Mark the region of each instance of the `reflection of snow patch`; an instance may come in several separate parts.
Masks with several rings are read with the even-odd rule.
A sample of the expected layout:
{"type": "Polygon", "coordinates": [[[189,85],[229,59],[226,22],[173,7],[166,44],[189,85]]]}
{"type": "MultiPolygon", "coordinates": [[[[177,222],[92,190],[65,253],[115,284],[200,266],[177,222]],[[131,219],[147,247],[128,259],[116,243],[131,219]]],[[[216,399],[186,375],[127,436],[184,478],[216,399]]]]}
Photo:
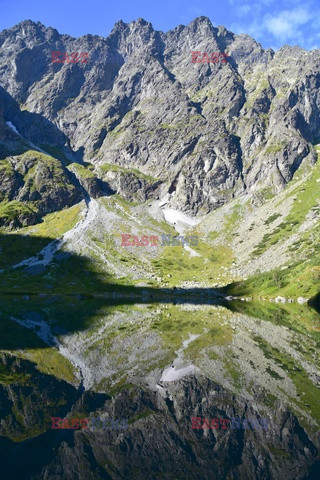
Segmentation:
{"type": "Polygon", "coordinates": [[[6,124],[13,132],[20,136],[20,135],[16,128],[12,123],[13,122],[7,121],[6,124]]]}
{"type": "MultiPolygon", "coordinates": [[[[195,369],[195,365],[189,365],[185,367],[179,368],[174,365],[166,368],[163,372],[161,377],[160,382],[169,382],[178,380],[189,374],[194,373],[195,369]]],[[[183,341],[182,347],[178,350],[176,359],[174,360],[173,364],[179,365],[183,365],[183,352],[188,346],[194,340],[199,337],[199,334],[189,334],[189,338],[183,341]]]]}
{"type": "Polygon", "coordinates": [[[26,320],[22,320],[12,317],[10,317],[11,319],[20,325],[27,328],[31,330],[39,336],[46,344],[51,345],[56,345],[56,341],[54,337],[51,333],[50,329],[47,323],[43,321],[26,320]]]}
{"type": "Polygon", "coordinates": [[[161,377],[160,382],[169,382],[178,380],[187,375],[194,372],[195,367],[192,364],[188,366],[180,369],[176,369],[176,367],[169,367],[165,369],[161,377]]]}

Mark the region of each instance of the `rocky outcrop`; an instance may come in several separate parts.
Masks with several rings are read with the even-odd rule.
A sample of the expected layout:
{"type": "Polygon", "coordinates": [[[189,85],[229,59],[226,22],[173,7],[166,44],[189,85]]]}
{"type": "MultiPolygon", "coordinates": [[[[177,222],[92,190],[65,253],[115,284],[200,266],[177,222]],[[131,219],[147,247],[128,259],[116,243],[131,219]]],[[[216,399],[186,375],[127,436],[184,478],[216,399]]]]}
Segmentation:
{"type": "Polygon", "coordinates": [[[0,161],[0,179],[2,182],[2,190],[1,194],[3,203],[0,210],[0,224],[3,226],[8,226],[15,228],[35,223],[40,220],[42,215],[73,205],[78,202],[83,198],[81,191],[75,186],[68,171],[57,159],[36,151],[30,151],[21,155],[8,157],[4,160],[0,161]]]}
{"type": "Polygon", "coordinates": [[[82,189],[85,196],[89,197],[96,198],[114,193],[110,185],[105,182],[100,178],[97,175],[93,170],[93,166],[89,164],[87,165],[83,165],[78,163],[74,163],[68,166],[68,170],[72,173],[82,189]]]}
{"type": "Polygon", "coordinates": [[[128,201],[134,201],[143,202],[151,198],[159,198],[161,181],[151,182],[138,176],[134,173],[117,171],[110,171],[103,177],[113,189],[113,190],[122,196],[128,201]]]}

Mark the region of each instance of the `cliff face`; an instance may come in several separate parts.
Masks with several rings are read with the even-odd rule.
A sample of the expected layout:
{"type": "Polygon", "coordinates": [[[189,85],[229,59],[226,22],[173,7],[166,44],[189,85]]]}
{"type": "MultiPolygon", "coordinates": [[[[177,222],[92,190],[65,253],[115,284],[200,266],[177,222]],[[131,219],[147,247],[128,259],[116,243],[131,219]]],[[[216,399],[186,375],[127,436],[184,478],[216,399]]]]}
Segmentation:
{"type": "MultiPolygon", "coordinates": [[[[246,192],[282,190],[298,169],[317,160],[312,144],[319,142],[319,82],[320,62],[317,52],[307,52],[300,48],[286,46],[275,53],[271,50],[265,52],[255,40],[246,35],[235,35],[223,27],[215,28],[206,17],[199,17],[187,26],[179,26],[166,34],[154,30],[151,24],[142,19],[126,24],[119,21],[107,38],[89,35],[76,39],[34,22],[26,21],[0,34],[0,85],[26,109],[47,120],[56,131],[55,145],[69,144],[78,159],[88,160],[96,166],[108,163],[131,169],[135,168],[164,182],[163,193],[170,192],[170,204],[183,210],[207,212],[246,192]],[[228,63],[192,63],[191,51],[214,52],[229,52],[228,63]],[[87,63],[51,63],[51,51],[88,53],[87,63]],[[236,52],[256,55],[267,53],[267,63],[242,61],[236,52]]],[[[21,129],[23,135],[44,144],[43,128],[26,132],[25,122],[18,126],[12,112],[6,111],[5,118],[21,129]]]]}

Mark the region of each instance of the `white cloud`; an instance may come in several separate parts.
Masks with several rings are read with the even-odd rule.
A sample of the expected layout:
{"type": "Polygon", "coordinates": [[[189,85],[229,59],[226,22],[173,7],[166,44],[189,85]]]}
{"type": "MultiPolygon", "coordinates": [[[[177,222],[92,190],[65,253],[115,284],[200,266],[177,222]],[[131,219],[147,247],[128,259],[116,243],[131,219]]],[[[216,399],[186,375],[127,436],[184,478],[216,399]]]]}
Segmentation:
{"type": "Polygon", "coordinates": [[[301,36],[301,34],[296,28],[303,25],[311,19],[312,17],[311,13],[304,8],[297,8],[290,11],[289,10],[285,10],[274,16],[268,14],[264,18],[264,25],[267,31],[273,35],[281,41],[291,40],[301,36]]]}
{"type": "MultiPolygon", "coordinates": [[[[229,22],[219,22],[226,25],[229,30],[238,34],[245,33],[249,35],[267,47],[272,44],[280,48],[284,43],[299,45],[309,49],[319,44],[320,38],[320,9],[319,0],[228,0],[230,12],[229,22]]],[[[204,12],[199,6],[186,7],[184,12],[190,22],[190,16],[194,17],[202,15],[211,16],[208,11],[204,12]]]]}
{"type": "Polygon", "coordinates": [[[248,4],[244,4],[237,7],[236,10],[237,15],[241,17],[247,15],[248,13],[252,13],[252,8],[253,6],[248,4]]]}
{"type": "Polygon", "coordinates": [[[249,24],[243,24],[235,23],[237,24],[232,24],[229,29],[230,30],[235,33],[240,34],[247,34],[251,36],[256,40],[258,40],[262,38],[264,33],[264,29],[262,24],[256,21],[249,24]]]}
{"type": "MultiPolygon", "coordinates": [[[[318,9],[310,4],[302,6],[296,4],[291,10],[285,9],[275,14],[257,14],[255,9],[262,10],[260,5],[255,3],[251,5],[253,7],[251,21],[232,24],[229,29],[237,33],[246,33],[250,35],[255,39],[265,44],[266,38],[270,37],[268,43],[277,43],[280,45],[286,43],[294,44],[307,47],[318,45],[320,36],[314,24],[320,16],[318,14],[318,9]]],[[[238,0],[228,0],[235,2],[238,0]]]]}

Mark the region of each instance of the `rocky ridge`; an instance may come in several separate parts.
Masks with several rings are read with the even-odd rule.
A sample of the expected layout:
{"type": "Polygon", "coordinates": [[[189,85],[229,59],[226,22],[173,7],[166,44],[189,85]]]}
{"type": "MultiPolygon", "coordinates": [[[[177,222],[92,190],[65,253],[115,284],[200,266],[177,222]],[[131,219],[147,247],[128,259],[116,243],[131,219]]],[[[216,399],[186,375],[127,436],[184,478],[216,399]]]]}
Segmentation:
{"type": "MultiPolygon", "coordinates": [[[[5,90],[29,112],[51,124],[56,133],[55,145],[67,143],[77,161],[88,161],[97,169],[107,163],[127,169],[136,169],[164,183],[162,194],[170,193],[170,206],[194,213],[211,211],[236,196],[258,191],[279,192],[300,168],[317,161],[313,145],[319,140],[319,104],[318,83],[320,62],[316,51],[308,52],[298,47],[284,47],[276,52],[269,50],[267,64],[237,62],[232,59],[233,52],[264,53],[263,47],[247,35],[236,35],[222,27],[215,28],[207,17],[199,17],[187,26],[179,26],[165,34],[154,30],[151,24],[142,19],[130,23],[118,22],[107,38],[89,35],[75,39],[33,21],[26,21],[0,33],[0,83],[5,90]],[[191,50],[228,52],[231,60],[226,64],[192,64],[191,50]],[[72,52],[89,52],[88,63],[51,63],[51,51],[72,52]]],[[[17,114],[5,108],[4,120],[12,122],[24,136],[43,143],[43,128],[27,132],[25,120],[17,121],[17,114]]],[[[126,172],[127,179],[117,189],[126,195],[128,183],[132,183],[130,172],[126,172]]]]}

